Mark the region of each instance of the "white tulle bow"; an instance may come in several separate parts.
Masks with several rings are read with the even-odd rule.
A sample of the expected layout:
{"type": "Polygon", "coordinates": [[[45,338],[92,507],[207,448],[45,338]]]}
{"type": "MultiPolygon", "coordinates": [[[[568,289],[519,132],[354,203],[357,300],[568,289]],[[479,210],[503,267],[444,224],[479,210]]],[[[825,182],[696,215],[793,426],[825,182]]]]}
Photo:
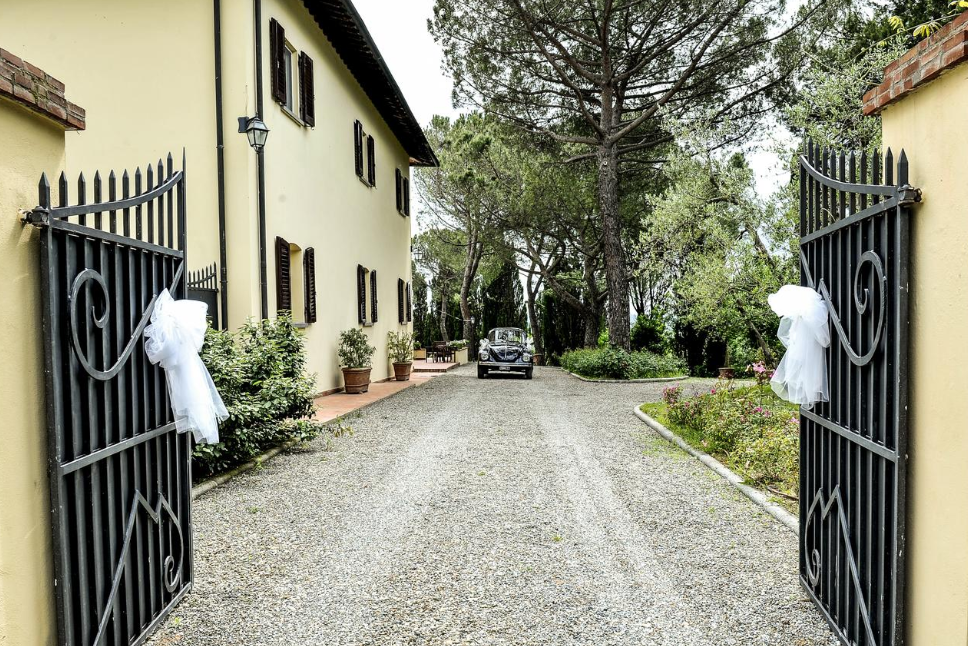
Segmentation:
{"type": "Polygon", "coordinates": [[[151,315],[151,324],[144,330],[146,354],[152,364],[160,364],[165,371],[169,395],[178,433],[192,431],[197,443],[219,443],[218,423],[228,418],[228,412],[199,354],[203,344],[207,325],[207,304],[198,301],[186,300],[175,301],[166,289],[159,294],[151,315]]]}
{"type": "Polygon", "coordinates": [[[781,317],[778,333],[779,338],[787,349],[771,380],[771,387],[777,395],[786,400],[810,408],[817,402],[829,401],[828,383],[824,349],[831,344],[827,307],[821,295],[811,288],[785,284],[777,293],[768,297],[769,306],[781,317]]]}

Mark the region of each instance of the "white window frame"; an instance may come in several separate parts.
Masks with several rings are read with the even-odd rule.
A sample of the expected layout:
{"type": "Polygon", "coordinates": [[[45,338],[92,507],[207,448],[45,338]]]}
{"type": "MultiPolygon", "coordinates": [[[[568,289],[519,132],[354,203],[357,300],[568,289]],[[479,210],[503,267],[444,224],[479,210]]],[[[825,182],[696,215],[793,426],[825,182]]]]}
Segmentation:
{"type": "Polygon", "coordinates": [[[284,40],[284,46],[283,57],[285,65],[286,81],[286,103],[282,106],[291,116],[295,116],[294,107],[298,105],[297,101],[298,97],[297,77],[296,71],[298,66],[293,62],[298,60],[298,51],[288,40],[284,40]]]}

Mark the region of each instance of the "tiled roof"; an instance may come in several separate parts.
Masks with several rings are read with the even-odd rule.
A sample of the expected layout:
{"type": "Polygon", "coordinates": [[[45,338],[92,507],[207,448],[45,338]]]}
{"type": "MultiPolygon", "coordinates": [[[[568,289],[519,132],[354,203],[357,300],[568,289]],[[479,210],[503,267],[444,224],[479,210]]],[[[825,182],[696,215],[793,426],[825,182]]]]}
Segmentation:
{"type": "Polygon", "coordinates": [[[430,145],[360,16],[350,0],[303,0],[304,4],[313,16],[321,29],[410,156],[412,166],[438,166],[438,161],[430,145]]]}

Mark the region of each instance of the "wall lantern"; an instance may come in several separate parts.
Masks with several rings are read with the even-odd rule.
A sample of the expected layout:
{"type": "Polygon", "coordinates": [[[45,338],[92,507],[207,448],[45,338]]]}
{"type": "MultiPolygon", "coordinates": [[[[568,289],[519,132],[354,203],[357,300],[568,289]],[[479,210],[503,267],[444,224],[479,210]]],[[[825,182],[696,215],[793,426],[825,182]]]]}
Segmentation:
{"type": "Polygon", "coordinates": [[[256,152],[260,152],[263,148],[269,133],[269,129],[259,117],[246,118],[248,117],[239,117],[239,128],[238,132],[246,134],[250,145],[256,152]]]}

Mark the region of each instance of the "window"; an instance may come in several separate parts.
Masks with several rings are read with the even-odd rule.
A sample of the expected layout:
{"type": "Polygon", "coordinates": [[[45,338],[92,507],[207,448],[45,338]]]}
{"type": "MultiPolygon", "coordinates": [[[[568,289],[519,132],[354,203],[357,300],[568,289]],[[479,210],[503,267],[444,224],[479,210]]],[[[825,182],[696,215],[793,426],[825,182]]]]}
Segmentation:
{"type": "Polygon", "coordinates": [[[398,168],[396,171],[396,206],[397,210],[401,215],[410,216],[410,199],[409,178],[404,175],[402,171],[398,168]]]}
{"type": "Polygon", "coordinates": [[[289,312],[294,322],[307,324],[316,322],[316,298],[314,249],[308,248],[304,251],[280,237],[276,237],[276,288],[277,310],[289,312]],[[303,269],[302,273],[292,271],[292,267],[299,267],[301,263],[303,269]]]}
{"type": "Polygon", "coordinates": [[[357,120],[354,125],[355,170],[358,177],[366,184],[371,187],[375,187],[376,183],[375,162],[375,142],[372,136],[368,135],[363,128],[362,123],[357,120]]]}
{"type": "Polygon", "coordinates": [[[293,70],[292,59],[296,49],[287,41],[285,41],[282,50],[285,79],[285,99],[283,105],[289,112],[293,111],[295,90],[293,82],[293,70]]]}
{"type": "Polygon", "coordinates": [[[378,321],[378,311],[377,274],[376,270],[370,270],[358,264],[357,273],[357,280],[358,300],[357,304],[358,312],[358,322],[362,325],[372,325],[378,321]]]}
{"type": "Polygon", "coordinates": [[[307,126],[315,126],[313,62],[311,58],[303,52],[298,51],[285,37],[285,29],[274,19],[270,19],[270,68],[272,98],[281,105],[288,114],[307,126]],[[295,114],[297,105],[299,114],[295,114]],[[296,77],[298,70],[298,84],[296,77]]]}

